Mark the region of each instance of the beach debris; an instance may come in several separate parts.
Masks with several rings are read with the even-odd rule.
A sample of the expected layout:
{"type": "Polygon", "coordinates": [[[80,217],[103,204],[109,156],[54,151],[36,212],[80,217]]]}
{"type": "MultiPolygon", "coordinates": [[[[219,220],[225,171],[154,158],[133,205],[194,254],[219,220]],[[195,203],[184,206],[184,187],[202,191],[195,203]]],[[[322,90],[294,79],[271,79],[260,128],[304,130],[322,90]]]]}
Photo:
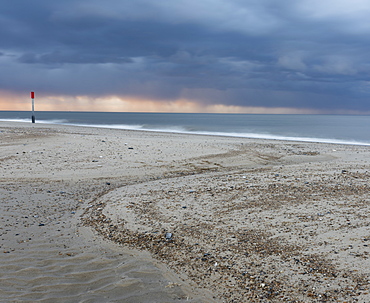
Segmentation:
{"type": "Polygon", "coordinates": [[[45,224],[43,223],[41,223],[37,226],[45,226],[45,224]]]}
{"type": "Polygon", "coordinates": [[[106,185],[111,185],[111,183],[110,182],[106,182],[106,185]]]}
{"type": "Polygon", "coordinates": [[[173,235],[172,234],[172,233],[167,232],[165,235],[166,240],[171,240],[173,235]]]}

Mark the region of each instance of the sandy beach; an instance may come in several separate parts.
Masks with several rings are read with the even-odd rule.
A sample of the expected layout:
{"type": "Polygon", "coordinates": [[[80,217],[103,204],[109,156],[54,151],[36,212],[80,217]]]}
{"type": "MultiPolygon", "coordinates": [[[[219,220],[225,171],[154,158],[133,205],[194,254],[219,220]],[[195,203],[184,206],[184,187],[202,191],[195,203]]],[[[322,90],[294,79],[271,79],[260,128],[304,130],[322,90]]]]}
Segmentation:
{"type": "Polygon", "coordinates": [[[1,234],[0,296],[4,302],[303,302],[370,302],[370,217],[370,162],[370,146],[360,146],[311,143],[136,131],[39,124],[0,122],[0,200],[1,234]]]}

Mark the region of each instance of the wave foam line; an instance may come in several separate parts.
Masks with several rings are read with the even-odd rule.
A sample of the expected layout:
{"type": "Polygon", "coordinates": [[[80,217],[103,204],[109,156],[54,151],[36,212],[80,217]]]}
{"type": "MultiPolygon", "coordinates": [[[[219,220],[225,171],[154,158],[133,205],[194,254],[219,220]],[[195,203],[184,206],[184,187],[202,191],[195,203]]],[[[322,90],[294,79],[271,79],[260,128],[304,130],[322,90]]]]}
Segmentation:
{"type": "Polygon", "coordinates": [[[197,134],[208,135],[226,136],[231,137],[238,137],[256,139],[276,140],[287,141],[296,141],[301,142],[320,143],[338,144],[351,145],[355,145],[370,146],[370,143],[366,142],[354,141],[350,141],[338,139],[321,138],[305,137],[296,137],[276,135],[269,134],[247,133],[234,133],[212,132],[196,132],[197,134]]]}
{"type": "MultiPolygon", "coordinates": [[[[297,137],[277,135],[270,134],[250,133],[221,132],[201,131],[189,131],[180,126],[171,126],[167,128],[148,128],[143,125],[107,124],[91,124],[69,123],[68,120],[60,120],[57,119],[53,120],[38,120],[37,123],[52,124],[58,124],[74,126],[115,129],[130,130],[136,130],[154,132],[179,133],[184,134],[193,134],[213,136],[234,137],[256,139],[276,140],[287,141],[302,142],[319,143],[338,144],[349,145],[370,146],[370,142],[366,142],[337,139],[306,137],[297,137]]],[[[17,122],[30,122],[30,119],[0,119],[0,121],[17,122]]]]}
{"type": "MultiPolygon", "coordinates": [[[[69,121],[68,120],[62,119],[42,120],[37,120],[36,118],[36,123],[45,124],[65,124],[69,121]]],[[[31,119],[27,119],[20,118],[16,119],[0,119],[1,122],[18,122],[27,123],[31,123],[31,119]]]]}
{"type": "Polygon", "coordinates": [[[163,129],[150,128],[146,128],[141,125],[84,125],[78,124],[79,126],[92,127],[111,128],[118,129],[135,130],[155,132],[179,133],[184,134],[193,134],[214,136],[235,137],[244,138],[259,139],[274,140],[289,141],[300,142],[321,143],[336,144],[351,145],[370,146],[370,142],[352,141],[346,140],[325,138],[303,137],[297,137],[277,135],[270,134],[250,133],[219,132],[203,131],[188,131],[181,127],[170,127],[163,129]]]}

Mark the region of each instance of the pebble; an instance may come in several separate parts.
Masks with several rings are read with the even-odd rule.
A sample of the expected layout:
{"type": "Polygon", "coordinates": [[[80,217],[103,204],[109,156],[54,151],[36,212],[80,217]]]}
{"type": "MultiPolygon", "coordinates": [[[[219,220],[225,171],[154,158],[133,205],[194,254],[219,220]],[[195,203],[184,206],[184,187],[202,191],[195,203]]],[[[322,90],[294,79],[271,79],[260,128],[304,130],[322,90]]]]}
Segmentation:
{"type": "MultiPolygon", "coordinates": [[[[214,183],[198,180],[202,187],[185,182],[178,192],[180,194],[176,199],[174,194],[163,196],[161,192],[177,193],[176,187],[163,187],[157,196],[149,199],[158,198],[156,203],[150,204],[158,210],[163,206],[168,206],[168,218],[170,225],[155,225],[158,219],[152,218],[145,208],[146,204],[137,203],[136,211],[158,230],[168,229],[176,232],[176,238],[169,232],[155,232],[151,230],[139,237],[139,232],[132,235],[110,227],[111,222],[104,223],[105,217],[97,212],[92,212],[92,216],[99,222],[97,230],[103,230],[99,224],[105,224],[109,235],[114,234],[116,240],[154,252],[159,259],[163,259],[171,265],[181,264],[181,269],[193,276],[195,281],[201,281],[202,286],[221,284],[220,288],[233,286],[233,293],[225,292],[226,299],[242,302],[288,301],[291,293],[304,296],[303,285],[292,280],[306,274],[307,287],[317,284],[315,278],[330,276],[331,287],[345,296],[347,292],[334,285],[341,277],[336,278],[335,274],[341,275],[335,266],[331,267],[330,258],[341,258],[345,251],[332,250],[330,256],[323,258],[319,256],[307,254],[306,250],[313,245],[320,245],[313,241],[301,242],[302,247],[288,244],[284,239],[289,236],[289,241],[299,234],[305,236],[317,223],[303,221],[320,221],[320,229],[337,228],[337,222],[343,225],[337,218],[342,212],[340,208],[328,212],[326,208],[332,207],[331,203],[324,204],[327,200],[331,201],[332,194],[339,197],[346,197],[348,178],[342,175],[338,179],[341,169],[335,166],[334,173],[322,176],[312,173],[308,170],[303,173],[289,176],[284,172],[280,175],[270,170],[260,175],[239,175],[239,180],[232,175],[216,178],[214,183]],[[265,218],[272,218],[276,212],[276,217],[289,214],[288,218],[280,226],[286,230],[287,236],[279,236],[276,241],[264,228],[265,218]],[[302,229],[301,222],[296,222],[290,217],[296,212],[290,211],[285,214],[283,203],[276,205],[275,201],[286,202],[287,206],[298,209],[299,218],[307,229],[302,229]],[[268,261],[254,262],[256,260],[263,260],[267,255],[271,255],[281,262],[281,271],[268,261]],[[239,226],[237,220],[243,221],[242,217],[255,228],[242,231],[239,226]],[[293,266],[288,260],[291,255],[299,257],[293,266]],[[212,209],[213,217],[207,216],[201,209],[212,209]],[[292,279],[285,279],[285,270],[292,273],[292,279]],[[336,188],[334,192],[331,185],[338,182],[342,189],[336,188]],[[180,211],[187,208],[188,204],[193,213],[180,211]],[[296,263],[301,268],[296,271],[296,263]],[[249,181],[250,185],[241,185],[249,181]],[[175,217],[171,211],[177,212],[175,217]],[[235,184],[231,187],[230,180],[235,184]],[[211,253],[205,253],[209,248],[211,253]],[[212,277],[208,274],[211,269],[212,277]]],[[[348,191],[352,198],[353,193],[366,196],[366,182],[363,186],[348,184],[348,191]]],[[[349,251],[364,250],[363,245],[368,245],[370,238],[362,235],[362,243],[354,248],[346,246],[349,251]]],[[[352,285],[352,276],[348,276],[348,285],[352,285]]],[[[330,293],[330,298],[333,302],[337,299],[330,293]]],[[[368,175],[364,175],[363,180],[368,182],[368,175]]],[[[347,230],[346,226],[339,227],[347,230]]]]}

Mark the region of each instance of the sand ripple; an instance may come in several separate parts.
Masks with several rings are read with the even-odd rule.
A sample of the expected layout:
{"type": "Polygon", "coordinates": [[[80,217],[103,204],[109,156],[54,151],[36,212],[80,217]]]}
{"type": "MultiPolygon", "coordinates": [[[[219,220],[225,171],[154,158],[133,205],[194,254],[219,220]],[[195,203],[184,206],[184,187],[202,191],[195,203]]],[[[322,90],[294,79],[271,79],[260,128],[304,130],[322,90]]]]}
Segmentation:
{"type": "Polygon", "coordinates": [[[5,185],[0,192],[0,217],[3,223],[0,227],[0,302],[7,302],[176,302],[187,299],[181,287],[166,287],[173,282],[163,275],[150,259],[137,252],[129,251],[98,239],[87,228],[78,226],[79,214],[84,209],[78,207],[79,201],[64,194],[52,195],[57,191],[51,184],[49,188],[41,190],[39,186],[29,183],[17,186],[13,184],[5,185]],[[39,199],[40,192],[48,194],[50,198],[42,200],[39,199]],[[48,206],[57,203],[62,207],[52,208],[48,206]]]}
{"type": "Polygon", "coordinates": [[[166,288],[169,283],[167,279],[160,276],[157,269],[151,264],[136,260],[132,256],[120,254],[115,256],[112,252],[99,254],[92,247],[85,251],[77,251],[73,253],[62,253],[57,250],[50,249],[46,250],[38,250],[42,246],[18,253],[3,253],[0,268],[0,296],[3,302],[120,302],[161,302],[165,300],[169,302],[182,295],[178,290],[166,288]]]}

